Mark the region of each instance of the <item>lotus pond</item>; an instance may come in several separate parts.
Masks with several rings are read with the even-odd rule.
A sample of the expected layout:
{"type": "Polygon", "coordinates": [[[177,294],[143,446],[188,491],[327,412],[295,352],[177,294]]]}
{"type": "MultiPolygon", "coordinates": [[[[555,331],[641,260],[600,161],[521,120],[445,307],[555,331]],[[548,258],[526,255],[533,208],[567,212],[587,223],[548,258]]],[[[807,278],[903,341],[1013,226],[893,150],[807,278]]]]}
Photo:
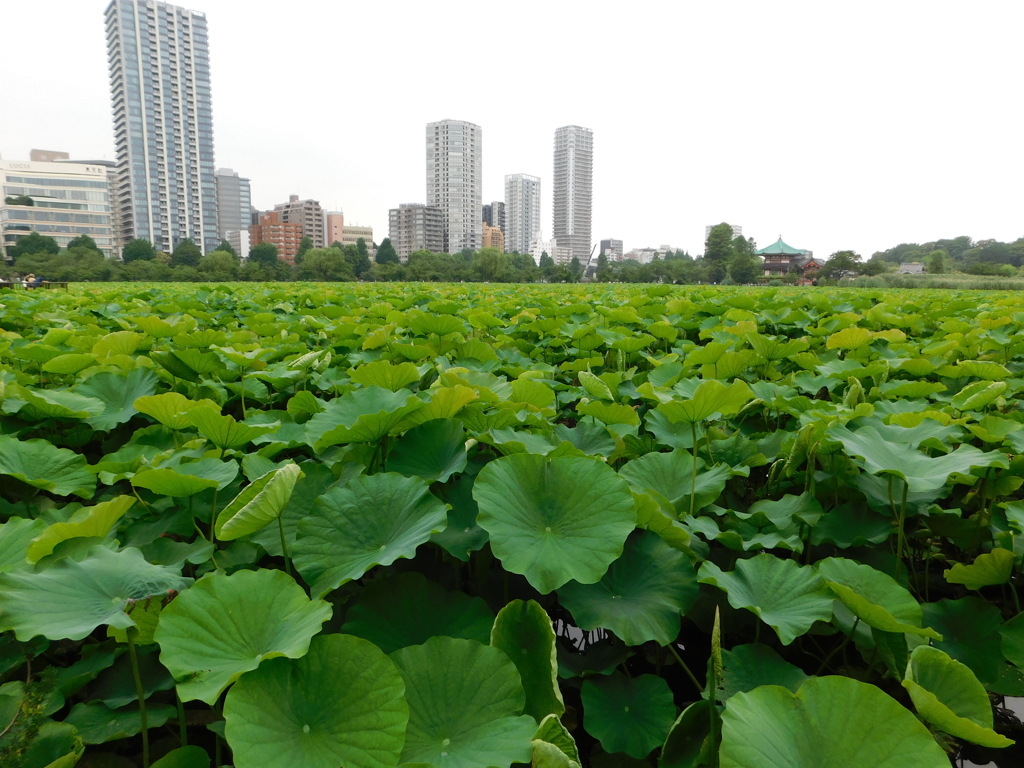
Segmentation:
{"type": "Polygon", "coordinates": [[[539,768],[777,768],[940,768],[964,762],[1024,765],[1024,728],[1006,704],[1024,693],[1024,623],[1018,591],[1024,548],[1024,296],[997,293],[579,286],[258,285],[148,286],[78,286],[68,293],[0,291],[0,759],[3,768],[204,768],[231,764],[239,768],[488,768],[528,762],[539,768]]]}

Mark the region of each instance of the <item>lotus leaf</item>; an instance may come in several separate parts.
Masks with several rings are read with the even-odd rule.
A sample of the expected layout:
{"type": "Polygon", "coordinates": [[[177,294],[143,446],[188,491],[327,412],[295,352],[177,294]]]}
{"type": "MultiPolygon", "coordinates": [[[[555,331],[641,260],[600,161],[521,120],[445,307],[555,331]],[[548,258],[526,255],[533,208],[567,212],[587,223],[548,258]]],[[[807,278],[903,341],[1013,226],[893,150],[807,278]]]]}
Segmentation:
{"type": "Polygon", "coordinates": [[[253,534],[272,522],[278,520],[290,499],[297,480],[302,474],[300,467],[292,462],[284,466],[270,471],[256,479],[232,500],[219,514],[216,524],[216,536],[222,540],[232,540],[253,534]]]}
{"type": "Polygon", "coordinates": [[[257,668],[262,661],[280,656],[299,658],[307,652],[311,638],[331,615],[332,608],[322,600],[310,600],[294,580],[281,571],[267,570],[253,571],[241,570],[231,575],[216,573],[207,575],[169,604],[163,612],[154,637],[161,647],[161,660],[178,681],[178,694],[185,701],[197,699],[214,704],[224,689],[246,672],[257,668]]]}
{"type": "Polygon", "coordinates": [[[544,609],[535,601],[513,600],[500,610],[494,622],[490,637],[490,644],[506,653],[519,671],[526,696],[525,712],[540,722],[550,715],[560,716],[565,709],[557,678],[556,638],[551,621],[544,609]]]}
{"type": "Polygon", "coordinates": [[[75,391],[79,394],[99,400],[104,404],[103,412],[98,415],[90,417],[87,421],[94,429],[109,431],[118,425],[128,421],[138,412],[133,404],[138,398],[153,395],[158,381],[156,375],[146,368],[135,368],[123,376],[109,372],[100,372],[76,387],[75,391]]]}
{"type": "Polygon", "coordinates": [[[104,538],[137,500],[129,496],[119,496],[112,500],[80,510],[73,515],[70,521],[65,523],[55,523],[34,539],[26,554],[28,561],[34,563],[51,554],[57,545],[66,540],[78,537],[93,537],[104,538]]]}
{"type": "Polygon", "coordinates": [[[193,423],[188,414],[196,408],[208,408],[220,414],[220,407],[211,400],[206,399],[195,401],[189,399],[177,392],[166,392],[161,394],[145,396],[136,399],[133,405],[135,410],[150,416],[165,426],[176,431],[192,428],[193,423]]]}
{"type": "Polygon", "coordinates": [[[75,495],[87,499],[91,499],[95,491],[96,477],[90,472],[85,457],[70,450],[55,447],[44,439],[19,440],[9,436],[0,436],[0,474],[12,477],[34,487],[60,496],[75,495]]]}
{"type": "Polygon", "coordinates": [[[294,550],[295,564],[315,595],[321,596],[347,582],[359,578],[376,564],[389,565],[397,559],[412,557],[419,545],[426,542],[432,534],[443,529],[446,523],[446,506],[430,493],[427,483],[418,477],[407,478],[395,473],[382,473],[377,475],[356,477],[343,487],[332,490],[317,499],[308,516],[299,522],[294,550]]]}
{"type": "Polygon", "coordinates": [[[601,743],[607,753],[623,752],[636,759],[642,759],[664,742],[675,719],[676,711],[671,692],[665,680],[649,673],[629,678],[618,671],[606,677],[589,678],[583,682],[581,695],[584,711],[584,725],[601,743]]]}
{"type": "Polygon", "coordinates": [[[522,574],[544,595],[574,579],[583,584],[594,584],[621,553],[627,536],[635,526],[635,510],[632,496],[624,480],[605,464],[589,458],[550,458],[529,454],[520,454],[499,459],[486,465],[475,481],[473,494],[479,506],[478,524],[488,532],[494,553],[508,570],[522,574]]]}
{"type": "Polygon", "coordinates": [[[340,764],[354,768],[394,768],[399,762],[409,716],[405,685],[394,664],[376,646],[359,638],[335,634],[314,638],[306,655],[298,659],[272,658],[242,677],[229,691],[224,703],[225,735],[233,753],[236,768],[337,768],[340,764]]]}
{"type": "Polygon", "coordinates": [[[422,645],[407,647],[394,652],[391,657],[404,679],[409,707],[409,721],[401,762],[430,764],[439,768],[480,768],[484,766],[505,766],[512,762],[529,762],[532,754],[531,740],[538,725],[532,717],[521,715],[526,699],[517,669],[503,651],[464,639],[433,637],[422,645]]]}
{"type": "Polygon", "coordinates": [[[430,482],[447,482],[453,474],[464,471],[467,463],[467,453],[465,448],[466,434],[462,423],[453,419],[439,419],[426,422],[410,430],[396,443],[387,460],[387,469],[409,476],[416,475],[430,482]]]}
{"type": "Polygon", "coordinates": [[[1001,643],[1000,627],[1003,622],[998,610],[986,601],[973,596],[955,600],[946,599],[922,605],[924,623],[942,635],[942,641],[936,641],[933,645],[970,668],[984,685],[989,685],[998,678],[1001,659],[1000,647],[1001,643]]]}
{"type": "Polygon", "coordinates": [[[375,442],[391,433],[410,414],[424,406],[424,402],[404,388],[394,392],[372,385],[349,393],[330,401],[323,412],[315,415],[306,422],[305,433],[307,442],[315,451],[320,452],[333,445],[349,442],[375,442]]]}
{"type": "Polygon", "coordinates": [[[439,585],[428,580],[419,573],[411,572],[391,576],[370,583],[349,607],[342,631],[369,640],[387,653],[412,645],[421,645],[434,635],[470,639],[487,644],[495,616],[480,597],[472,598],[461,592],[447,592],[439,585]]]}
{"type": "Polygon", "coordinates": [[[1003,584],[1010,580],[1015,560],[1014,553],[1007,549],[995,548],[990,553],[979,555],[971,565],[954,564],[952,568],[944,571],[944,576],[949,583],[963,584],[969,589],[977,590],[982,587],[1003,584]]]}

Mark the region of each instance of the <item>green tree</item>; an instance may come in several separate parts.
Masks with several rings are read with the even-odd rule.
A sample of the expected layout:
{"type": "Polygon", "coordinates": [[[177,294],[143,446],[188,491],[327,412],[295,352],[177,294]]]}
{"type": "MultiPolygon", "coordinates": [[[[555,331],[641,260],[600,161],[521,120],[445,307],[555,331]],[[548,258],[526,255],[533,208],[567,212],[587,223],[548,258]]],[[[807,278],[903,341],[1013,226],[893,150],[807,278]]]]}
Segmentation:
{"type": "Polygon", "coordinates": [[[122,261],[126,263],[137,261],[148,261],[153,260],[156,254],[155,248],[149,240],[141,238],[137,238],[128,242],[124,247],[122,251],[122,261]]]}
{"type": "Polygon", "coordinates": [[[870,260],[860,265],[859,270],[860,275],[873,276],[883,274],[889,271],[891,267],[890,263],[883,260],[872,257],[870,260]]]}
{"type": "Polygon", "coordinates": [[[313,242],[311,238],[307,236],[303,236],[299,244],[297,252],[294,258],[294,264],[297,265],[301,264],[307,252],[313,248],[313,242]]]}
{"type": "Polygon", "coordinates": [[[859,273],[861,266],[861,255],[851,250],[844,250],[833,253],[819,272],[819,276],[832,279],[839,279],[859,273]]]}
{"type": "Polygon", "coordinates": [[[66,248],[69,251],[76,248],[84,248],[88,250],[95,251],[99,250],[95,241],[89,235],[79,235],[71,240],[68,244],[66,248]]]}
{"type": "Polygon", "coordinates": [[[496,248],[483,248],[474,255],[472,267],[474,272],[479,280],[485,282],[495,282],[505,265],[505,259],[503,254],[496,248]]]}
{"type": "Polygon", "coordinates": [[[569,273],[571,282],[578,282],[584,276],[585,269],[577,257],[573,256],[568,266],[569,273]]]}
{"type": "Polygon", "coordinates": [[[8,254],[13,260],[25,255],[48,254],[56,254],[60,252],[60,247],[54,238],[42,235],[37,232],[33,232],[19,238],[13,246],[8,247],[8,254]]]}
{"type": "Polygon", "coordinates": [[[273,243],[263,242],[252,247],[249,252],[248,261],[259,265],[273,267],[279,262],[277,247],[273,243]]]}
{"type": "Polygon", "coordinates": [[[549,268],[553,268],[555,265],[553,260],[546,251],[542,251],[539,262],[538,266],[542,269],[549,268]]]}
{"type": "Polygon", "coordinates": [[[356,276],[360,276],[369,269],[371,265],[369,249],[367,244],[364,238],[357,238],[356,247],[358,258],[353,270],[356,276]]]}
{"type": "Polygon", "coordinates": [[[230,242],[226,240],[222,240],[216,250],[226,252],[238,259],[239,255],[230,242]]]}
{"type": "Polygon", "coordinates": [[[733,243],[733,236],[732,227],[725,221],[711,228],[705,244],[704,262],[707,264],[708,278],[711,282],[720,282],[726,275],[728,267],[736,252],[733,243]]]}
{"type": "Polygon", "coordinates": [[[731,261],[729,265],[729,276],[736,284],[748,284],[756,282],[758,277],[762,271],[762,262],[750,252],[745,251],[736,254],[731,261]]]}
{"type": "Polygon", "coordinates": [[[299,280],[305,280],[322,282],[351,280],[355,277],[351,268],[340,249],[333,248],[325,249],[309,249],[297,270],[296,275],[299,280]]]}
{"type": "Polygon", "coordinates": [[[171,266],[186,266],[197,267],[203,255],[201,249],[189,238],[185,238],[177,244],[171,255],[171,266]]]}
{"type": "Polygon", "coordinates": [[[232,253],[222,250],[216,250],[202,257],[198,265],[198,270],[204,278],[214,281],[232,281],[238,278],[238,261],[232,253]]]}
{"type": "Polygon", "coordinates": [[[391,242],[390,238],[384,238],[377,251],[375,260],[377,264],[395,264],[400,263],[399,257],[391,242]]]}
{"type": "Polygon", "coordinates": [[[926,269],[929,274],[941,274],[946,272],[946,263],[948,256],[947,252],[942,249],[935,249],[929,255],[926,264],[926,269]]]}

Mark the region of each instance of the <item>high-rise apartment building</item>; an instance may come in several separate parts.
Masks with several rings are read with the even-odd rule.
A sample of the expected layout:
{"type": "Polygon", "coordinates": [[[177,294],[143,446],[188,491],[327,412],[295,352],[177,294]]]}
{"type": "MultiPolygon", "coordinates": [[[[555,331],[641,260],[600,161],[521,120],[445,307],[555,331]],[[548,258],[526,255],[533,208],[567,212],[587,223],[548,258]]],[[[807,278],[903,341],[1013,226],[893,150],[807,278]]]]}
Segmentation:
{"type": "Polygon", "coordinates": [[[2,187],[0,198],[0,230],[2,234],[2,253],[15,244],[19,238],[34,231],[52,238],[63,248],[78,235],[87,235],[95,241],[100,251],[107,257],[119,255],[116,228],[112,208],[112,188],[116,183],[116,170],[98,161],[71,162],[66,153],[46,153],[32,150],[33,162],[0,160],[0,180],[2,187]],[[33,161],[38,157],[46,157],[53,161],[33,161]]]}
{"type": "Polygon", "coordinates": [[[554,143],[553,191],[553,235],[560,247],[569,248],[582,265],[587,266],[590,257],[591,245],[593,181],[593,131],[579,126],[566,126],[556,129],[554,143]]]}
{"type": "Polygon", "coordinates": [[[251,245],[255,246],[265,242],[274,244],[277,249],[278,258],[292,265],[303,236],[302,226],[297,223],[285,222],[280,211],[275,210],[264,213],[260,215],[258,224],[251,225],[249,229],[251,245]]]}
{"type": "Polygon", "coordinates": [[[538,177],[522,174],[505,175],[505,242],[507,251],[511,253],[528,253],[536,235],[540,233],[541,197],[541,182],[538,177]]]}
{"type": "Polygon", "coordinates": [[[207,22],[204,14],[154,0],[112,0],[105,10],[107,44],[118,171],[118,202],[121,213],[121,235],[124,243],[134,238],[150,239],[159,251],[171,252],[180,241],[190,238],[208,253],[219,243],[207,22]]]}
{"type": "Polygon", "coordinates": [[[249,229],[251,218],[251,193],[249,179],[240,177],[238,173],[228,168],[217,169],[215,176],[217,192],[219,239],[228,241],[242,258],[249,252],[249,229]]]}
{"type": "Polygon", "coordinates": [[[310,237],[314,248],[321,248],[325,247],[324,236],[324,212],[319,202],[311,199],[300,200],[298,195],[289,195],[289,202],[275,205],[274,210],[281,213],[281,221],[286,223],[299,224],[302,228],[302,237],[310,237]]]}
{"type": "Polygon", "coordinates": [[[343,243],[344,231],[344,216],[343,212],[338,211],[336,212],[327,212],[325,215],[325,225],[324,242],[328,247],[336,242],[343,243]]]}
{"type": "Polygon", "coordinates": [[[623,256],[623,241],[614,239],[604,239],[600,241],[599,253],[605,255],[611,261],[621,261],[623,256]]]}
{"type": "Polygon", "coordinates": [[[421,250],[428,250],[434,252],[441,252],[443,247],[442,228],[442,214],[438,208],[418,203],[408,203],[389,210],[389,237],[400,259],[404,264],[408,259],[409,254],[421,250]]]}
{"type": "Polygon", "coordinates": [[[504,202],[500,201],[492,201],[492,204],[483,205],[482,223],[501,229],[504,235],[506,223],[506,207],[504,202]]]}
{"type": "Polygon", "coordinates": [[[457,253],[467,248],[478,250],[482,243],[482,128],[466,121],[444,120],[426,125],[426,205],[440,209],[442,216],[442,250],[449,253],[457,253]]]}

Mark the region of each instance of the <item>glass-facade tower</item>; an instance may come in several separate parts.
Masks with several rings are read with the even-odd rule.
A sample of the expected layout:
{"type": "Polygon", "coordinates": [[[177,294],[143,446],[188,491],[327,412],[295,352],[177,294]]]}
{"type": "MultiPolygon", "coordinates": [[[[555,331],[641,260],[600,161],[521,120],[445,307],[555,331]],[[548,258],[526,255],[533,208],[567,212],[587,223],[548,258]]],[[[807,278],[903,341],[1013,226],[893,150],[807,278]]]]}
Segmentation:
{"type": "Polygon", "coordinates": [[[203,14],[155,0],[112,0],[105,12],[114,127],[118,167],[118,196],[121,214],[121,235],[124,243],[136,237],[150,240],[158,250],[170,252],[185,238],[190,238],[206,252],[215,250],[219,241],[214,155],[207,20],[203,14]]]}
{"type": "Polygon", "coordinates": [[[593,132],[589,129],[574,125],[558,128],[555,132],[553,182],[553,235],[559,247],[572,249],[572,255],[584,266],[588,265],[592,244],[591,240],[593,173],[593,132]]]}
{"type": "Polygon", "coordinates": [[[458,253],[466,249],[478,250],[482,245],[482,128],[466,121],[444,120],[426,125],[426,205],[440,209],[442,216],[442,247],[446,253],[458,253]]]}

